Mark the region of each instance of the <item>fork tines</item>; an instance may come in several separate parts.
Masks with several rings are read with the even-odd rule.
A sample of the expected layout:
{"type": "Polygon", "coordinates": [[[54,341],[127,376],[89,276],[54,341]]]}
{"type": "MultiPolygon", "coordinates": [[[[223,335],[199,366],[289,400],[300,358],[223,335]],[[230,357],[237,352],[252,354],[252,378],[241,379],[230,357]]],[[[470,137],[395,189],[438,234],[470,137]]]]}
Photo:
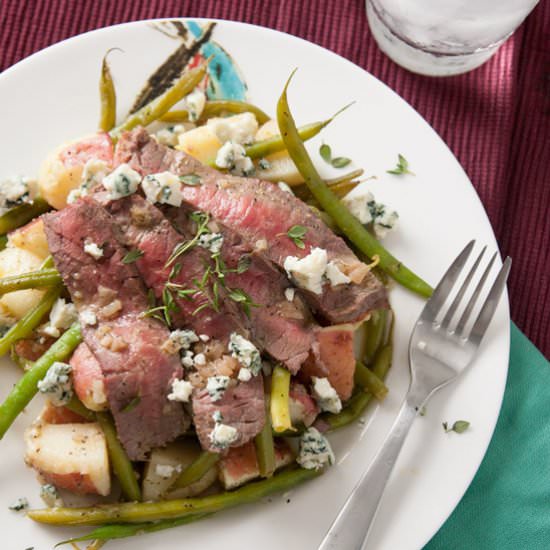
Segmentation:
{"type": "Polygon", "coordinates": [[[442,328],[474,343],[480,342],[493,316],[505,286],[511,265],[511,259],[507,257],[502,266],[480,309],[479,313],[473,325],[471,323],[475,306],[482,292],[497,256],[497,251],[493,254],[478,281],[466,305],[463,309],[456,326],[452,327],[452,322],[463,303],[466,295],[479,268],[487,247],[484,247],[465,276],[450,305],[445,312],[442,320],[438,322],[445,304],[453,293],[458,279],[462,277],[467,262],[475,245],[475,240],[471,240],[453,262],[435,289],[431,297],[428,301],[421,315],[421,319],[426,322],[437,323],[442,328]],[[467,325],[472,326],[471,330],[468,334],[467,325]]]}

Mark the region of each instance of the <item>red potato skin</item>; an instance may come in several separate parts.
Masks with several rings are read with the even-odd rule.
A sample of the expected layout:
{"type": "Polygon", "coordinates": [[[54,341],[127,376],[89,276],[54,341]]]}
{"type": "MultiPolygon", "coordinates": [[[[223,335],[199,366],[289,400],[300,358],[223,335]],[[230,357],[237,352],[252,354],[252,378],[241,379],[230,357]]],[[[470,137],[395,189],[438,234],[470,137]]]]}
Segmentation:
{"type": "Polygon", "coordinates": [[[309,381],[312,376],[327,378],[342,400],[350,399],[353,390],[355,366],[354,343],[354,334],[355,326],[350,324],[322,328],[316,331],[316,341],[313,346],[313,353],[302,367],[300,374],[302,380],[309,381]]]}
{"type": "Polygon", "coordinates": [[[83,423],[89,421],[76,413],[63,406],[59,407],[55,406],[48,402],[45,407],[40,417],[43,422],[49,424],[83,423]]]}
{"type": "Polygon", "coordinates": [[[55,340],[54,338],[48,337],[42,338],[29,338],[17,341],[14,346],[14,350],[17,355],[22,358],[31,361],[36,361],[48,350],[55,340]]]}
{"type": "Polygon", "coordinates": [[[45,481],[59,488],[62,488],[79,495],[90,494],[98,494],[98,491],[94,484],[88,475],[75,472],[68,474],[58,474],[42,471],[38,472],[45,481]]]}
{"type": "Polygon", "coordinates": [[[59,153],[59,157],[65,167],[68,168],[85,165],[88,160],[93,159],[97,159],[103,161],[110,166],[113,164],[114,150],[112,141],[109,134],[102,132],[88,138],[85,138],[75,143],[69,145],[59,153]]]}
{"type": "Polygon", "coordinates": [[[73,387],[76,394],[81,401],[89,408],[93,410],[107,408],[106,402],[105,407],[97,406],[92,399],[92,386],[94,381],[99,380],[104,380],[104,375],[98,362],[87,345],[82,342],[77,348],[70,359],[70,363],[73,369],[73,387]]]}

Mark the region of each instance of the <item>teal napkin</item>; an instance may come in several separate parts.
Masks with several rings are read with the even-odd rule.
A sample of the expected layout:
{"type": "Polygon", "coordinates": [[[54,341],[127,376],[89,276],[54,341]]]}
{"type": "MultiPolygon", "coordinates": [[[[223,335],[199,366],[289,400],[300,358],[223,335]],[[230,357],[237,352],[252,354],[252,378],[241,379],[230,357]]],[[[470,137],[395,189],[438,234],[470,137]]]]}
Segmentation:
{"type": "Polygon", "coordinates": [[[550,550],[550,364],[512,322],[511,335],[510,366],[502,408],[493,438],[483,461],[470,487],[454,512],[424,550],[550,550]]]}

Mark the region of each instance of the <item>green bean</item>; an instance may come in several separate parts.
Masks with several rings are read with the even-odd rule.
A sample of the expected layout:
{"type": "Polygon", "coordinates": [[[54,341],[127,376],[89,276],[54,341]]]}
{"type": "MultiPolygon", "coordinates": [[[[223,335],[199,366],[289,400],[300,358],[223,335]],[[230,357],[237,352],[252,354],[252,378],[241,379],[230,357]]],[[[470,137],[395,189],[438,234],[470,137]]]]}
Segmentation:
{"type": "Polygon", "coordinates": [[[50,209],[50,205],[43,199],[37,196],[31,203],[25,203],[15,207],[4,214],[0,217],[0,234],[4,234],[9,232],[24,225],[31,220],[50,209]]]}
{"type": "MultiPolygon", "coordinates": [[[[245,147],[246,155],[253,159],[262,158],[269,155],[286,149],[287,146],[281,135],[257,142],[245,147]]],[[[308,124],[301,127],[296,130],[301,141],[306,141],[312,138],[318,134],[342,112],[350,106],[350,104],[341,109],[328,119],[308,124]]]]}
{"type": "Polygon", "coordinates": [[[184,518],[198,514],[206,514],[215,512],[239,505],[254,502],[275,492],[285,491],[299,483],[313,478],[321,473],[317,471],[297,468],[281,472],[268,479],[251,483],[233,491],[201,497],[155,502],[113,504],[86,508],[51,508],[29,511],[27,516],[40,523],[67,525],[96,525],[111,521],[116,521],[120,523],[137,523],[161,520],[184,518]]]}
{"type": "Polygon", "coordinates": [[[33,289],[53,286],[59,284],[62,280],[56,269],[42,269],[37,271],[25,273],[24,274],[5,277],[0,280],[0,295],[24,289],[33,289]]]}
{"type": "Polygon", "coordinates": [[[54,362],[65,360],[72,352],[81,341],[80,325],[76,323],[71,326],[34,364],[31,369],[27,371],[15,385],[6,399],[0,406],[0,439],[2,438],[18,415],[28,404],[37,392],[37,383],[44,378],[48,370],[54,362]]]}
{"type": "Polygon", "coordinates": [[[104,433],[108,449],[110,461],[114,471],[120,483],[124,495],[131,501],[141,501],[141,493],[133,467],[117,436],[116,430],[111,417],[108,413],[101,412],[97,412],[96,417],[104,433]]]}
{"type": "Polygon", "coordinates": [[[371,393],[379,400],[383,400],[386,396],[388,392],[388,389],[382,380],[377,376],[367,367],[361,363],[357,362],[354,376],[355,382],[367,391],[371,393]]]}
{"type": "Polygon", "coordinates": [[[9,350],[12,344],[21,339],[25,338],[30,335],[35,328],[40,324],[44,316],[48,313],[60,294],[62,287],[58,284],[48,290],[39,303],[22,317],[18,322],[11,327],[8,331],[0,340],[0,356],[6,354],[9,350]]]}
{"type": "MultiPolygon", "coordinates": [[[[201,120],[206,120],[211,117],[226,112],[237,114],[247,112],[254,114],[259,124],[263,124],[271,119],[264,111],[254,105],[246,102],[235,100],[225,99],[223,100],[215,100],[207,101],[200,117],[201,120]]],[[[174,123],[181,122],[189,121],[189,112],[185,109],[168,112],[160,118],[161,121],[174,123]]]]}
{"type": "Polygon", "coordinates": [[[216,465],[220,458],[219,453],[212,453],[204,450],[180,475],[175,482],[173,488],[183,488],[188,486],[201,479],[210,469],[216,465]]]}
{"type": "Polygon", "coordinates": [[[360,177],[364,174],[364,169],[357,169],[345,174],[344,174],[335,178],[325,179],[325,183],[329,186],[334,186],[343,183],[348,182],[360,177]]]}
{"type": "Polygon", "coordinates": [[[287,88],[293,75],[291,75],[285,86],[277,106],[277,118],[281,135],[287,150],[306,183],[312,194],[322,207],[333,219],[340,228],[345,236],[358,248],[370,258],[379,257],[379,266],[398,282],[407,288],[423,296],[427,297],[431,295],[433,289],[388,252],[365,228],[350,212],[345,205],[341,202],[320,177],[305,148],[296,126],[288,105],[287,96],[287,88]]]}
{"type": "Polygon", "coordinates": [[[50,254],[43,262],[40,266],[40,269],[50,269],[55,267],[54,263],[53,258],[50,254]]]}
{"type": "Polygon", "coordinates": [[[374,361],[372,369],[373,373],[381,379],[384,380],[391,366],[393,354],[393,347],[391,344],[387,344],[380,349],[377,354],[374,361]]]}
{"type": "Polygon", "coordinates": [[[270,412],[273,429],[276,433],[281,433],[287,430],[292,430],[292,426],[291,421],[289,405],[290,372],[280,365],[276,365],[273,370],[272,374],[271,385],[270,412]]]}
{"type": "Polygon", "coordinates": [[[116,93],[112,76],[108,62],[107,57],[112,50],[108,50],[103,59],[102,64],[99,86],[100,100],[100,118],[99,127],[101,131],[108,132],[116,125],[116,93]]]}
{"type": "MultiPolygon", "coordinates": [[[[262,430],[255,438],[255,445],[260,474],[260,475],[265,478],[271,477],[275,471],[276,467],[275,449],[270,416],[269,412],[266,415],[265,423],[262,430]]],[[[269,397],[266,395],[266,409],[269,411],[269,397]]]]}
{"type": "Polygon", "coordinates": [[[4,249],[5,249],[6,245],[7,245],[8,239],[7,235],[0,235],[0,251],[4,249]]]}
{"type": "Polygon", "coordinates": [[[386,330],[387,322],[387,310],[376,310],[371,313],[371,317],[365,323],[366,332],[364,345],[365,349],[365,361],[370,365],[383,341],[386,330]]]}
{"type": "Polygon", "coordinates": [[[115,142],[123,132],[130,130],[139,125],[146,126],[150,124],[166,113],[171,107],[194,89],[205,76],[208,61],[186,72],[174,83],[172,87],[130,116],[121,124],[109,132],[115,142]]]}
{"type": "Polygon", "coordinates": [[[176,527],[196,521],[205,517],[210,514],[196,514],[184,518],[172,520],[166,520],[153,523],[149,522],[128,524],[110,524],[101,526],[95,529],[88,534],[80,537],[63,541],[57,544],[56,547],[65,544],[70,544],[94,540],[104,541],[125,538],[133,536],[145,534],[176,527]]]}
{"type": "Polygon", "coordinates": [[[70,401],[64,406],[68,409],[77,414],[90,421],[95,421],[96,419],[95,413],[84,406],[80,400],[74,395],[73,396],[70,401]]]}

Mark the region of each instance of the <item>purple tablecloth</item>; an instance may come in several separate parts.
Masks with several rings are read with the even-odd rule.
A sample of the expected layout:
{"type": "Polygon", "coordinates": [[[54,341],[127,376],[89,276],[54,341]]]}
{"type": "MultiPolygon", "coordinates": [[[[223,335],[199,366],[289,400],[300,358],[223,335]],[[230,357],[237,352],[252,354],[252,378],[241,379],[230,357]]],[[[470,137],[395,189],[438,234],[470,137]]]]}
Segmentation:
{"type": "Polygon", "coordinates": [[[492,222],[502,253],[512,256],[514,262],[509,284],[512,318],[546,356],[550,356],[550,177],[550,2],[541,2],[524,24],[487,64],[469,74],[443,79],[418,76],[401,69],[380,52],[373,39],[367,24],[363,0],[272,1],[160,0],[0,0],[0,70],[53,43],[89,30],[118,23],[147,18],[184,16],[231,19],[270,27],[302,37],[336,52],[366,69],[394,89],[422,114],[441,136],[461,162],[477,190],[492,222]]]}

